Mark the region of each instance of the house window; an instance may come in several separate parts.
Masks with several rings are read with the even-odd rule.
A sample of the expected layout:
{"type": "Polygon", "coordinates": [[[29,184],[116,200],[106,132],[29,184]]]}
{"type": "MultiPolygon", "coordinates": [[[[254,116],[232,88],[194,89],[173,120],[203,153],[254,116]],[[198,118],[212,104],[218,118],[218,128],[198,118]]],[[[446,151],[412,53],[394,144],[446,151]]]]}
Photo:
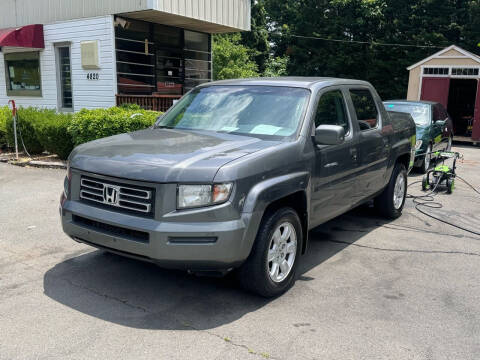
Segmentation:
{"type": "Polygon", "coordinates": [[[7,96],[41,96],[41,83],[39,52],[27,52],[23,53],[5,54],[5,62],[7,82],[7,96]]]}
{"type": "Polygon", "coordinates": [[[427,67],[429,68],[424,68],[424,72],[423,70],[424,75],[448,75],[449,73],[449,68],[439,68],[427,67]]]}
{"type": "Polygon", "coordinates": [[[58,46],[57,49],[58,77],[59,84],[58,89],[59,107],[65,110],[71,110],[73,107],[71,72],[70,47],[68,46],[58,46]]]}
{"type": "Polygon", "coordinates": [[[479,74],[479,69],[477,68],[452,68],[452,75],[461,76],[478,76],[479,74]]]}
{"type": "Polygon", "coordinates": [[[185,30],[185,92],[200,84],[211,80],[211,59],[210,38],[209,34],[194,32],[185,30]]]}
{"type": "Polygon", "coordinates": [[[124,18],[117,16],[115,20],[115,26],[118,90],[119,94],[172,95],[181,95],[202,83],[211,81],[211,38],[209,34],[186,30],[181,28],[162,25],[124,18]]]}

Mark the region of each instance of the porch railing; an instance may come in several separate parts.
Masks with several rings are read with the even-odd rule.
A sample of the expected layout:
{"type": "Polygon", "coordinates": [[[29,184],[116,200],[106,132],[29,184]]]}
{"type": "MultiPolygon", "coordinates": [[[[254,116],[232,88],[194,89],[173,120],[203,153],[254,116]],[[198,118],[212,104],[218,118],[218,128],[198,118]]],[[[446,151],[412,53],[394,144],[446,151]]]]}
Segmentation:
{"type": "Polygon", "coordinates": [[[173,104],[174,100],[178,100],[182,97],[179,95],[125,95],[118,94],[116,97],[117,106],[124,104],[136,104],[143,108],[143,109],[163,112],[167,111],[173,104]]]}

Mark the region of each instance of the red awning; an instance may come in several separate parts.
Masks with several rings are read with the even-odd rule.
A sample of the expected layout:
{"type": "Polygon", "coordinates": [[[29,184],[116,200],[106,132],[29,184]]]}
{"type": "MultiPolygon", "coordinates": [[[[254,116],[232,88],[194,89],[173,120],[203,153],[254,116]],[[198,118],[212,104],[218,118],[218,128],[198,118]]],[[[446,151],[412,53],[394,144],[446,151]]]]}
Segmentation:
{"type": "Polygon", "coordinates": [[[33,25],[29,25],[18,28],[14,28],[0,29],[0,47],[8,46],[9,47],[15,47],[36,48],[41,49],[45,48],[44,40],[43,25],[37,24],[33,25]]]}

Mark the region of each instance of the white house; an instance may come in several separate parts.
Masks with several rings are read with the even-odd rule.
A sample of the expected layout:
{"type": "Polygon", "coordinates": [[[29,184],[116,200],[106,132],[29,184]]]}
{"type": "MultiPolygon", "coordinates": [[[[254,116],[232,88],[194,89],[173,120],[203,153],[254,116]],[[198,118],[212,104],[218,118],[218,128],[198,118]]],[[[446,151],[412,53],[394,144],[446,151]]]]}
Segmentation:
{"type": "Polygon", "coordinates": [[[211,80],[212,72],[211,34],[250,30],[250,0],[0,0],[0,105],[7,104],[8,100],[14,99],[18,106],[33,106],[55,108],[61,111],[77,111],[83,108],[102,108],[124,103],[137,103],[146,108],[165,111],[173,101],[196,85],[211,80]]]}

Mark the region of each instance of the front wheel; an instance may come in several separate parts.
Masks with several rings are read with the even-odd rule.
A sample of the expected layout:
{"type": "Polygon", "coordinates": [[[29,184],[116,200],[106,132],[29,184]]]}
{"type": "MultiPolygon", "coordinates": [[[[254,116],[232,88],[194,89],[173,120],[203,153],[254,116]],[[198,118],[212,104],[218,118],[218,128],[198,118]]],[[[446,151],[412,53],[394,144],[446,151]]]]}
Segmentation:
{"type": "Polygon", "coordinates": [[[401,216],[403,208],[405,203],[407,190],[407,172],[404,165],[400,163],[397,163],[394,169],[389,183],[382,193],[374,200],[375,206],[381,215],[389,219],[395,219],[401,216]]]}
{"type": "Polygon", "coordinates": [[[420,168],[421,173],[425,174],[426,173],[427,173],[430,168],[431,164],[432,156],[432,146],[430,143],[427,148],[426,153],[423,160],[421,165],[420,168]]]}
{"type": "Polygon", "coordinates": [[[238,278],[241,284],[245,289],[264,297],[275,297],[285,292],[295,283],[296,271],[303,240],[302,228],[300,220],[296,211],[291,208],[285,207],[272,212],[266,213],[263,219],[250,255],[246,261],[239,269],[237,273],[238,278]]]}

